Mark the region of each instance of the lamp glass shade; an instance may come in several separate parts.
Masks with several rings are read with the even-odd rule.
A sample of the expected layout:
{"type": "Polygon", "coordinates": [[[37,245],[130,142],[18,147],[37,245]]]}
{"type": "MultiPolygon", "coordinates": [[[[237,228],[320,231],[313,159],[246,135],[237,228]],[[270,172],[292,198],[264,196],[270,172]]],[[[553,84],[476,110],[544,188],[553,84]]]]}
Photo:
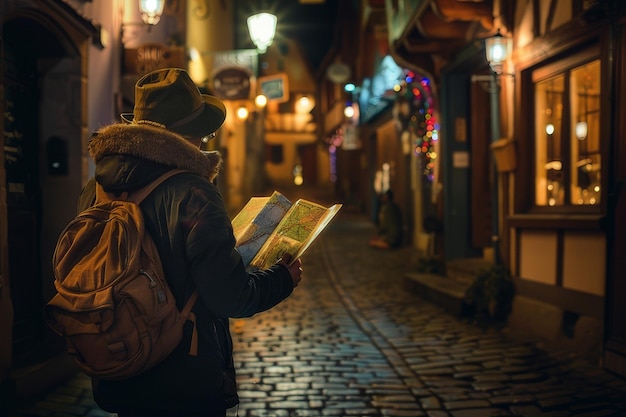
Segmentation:
{"type": "Polygon", "coordinates": [[[139,5],[141,13],[142,19],[146,24],[152,25],[156,25],[159,21],[163,11],[165,0],[139,0],[139,5]]]}
{"type": "Polygon", "coordinates": [[[271,44],[272,44],[276,29],[277,21],[277,17],[271,13],[263,12],[248,17],[247,22],[248,27],[251,39],[256,46],[259,52],[264,53],[271,44]]]}
{"type": "Polygon", "coordinates": [[[503,64],[508,58],[511,48],[511,39],[503,36],[499,29],[495,35],[485,40],[485,49],[487,61],[488,61],[491,68],[498,74],[502,73],[503,64]]]}
{"type": "Polygon", "coordinates": [[[486,52],[486,58],[490,64],[499,64],[503,62],[507,59],[508,55],[508,39],[502,36],[498,30],[497,34],[492,37],[488,38],[485,42],[486,52]]]}

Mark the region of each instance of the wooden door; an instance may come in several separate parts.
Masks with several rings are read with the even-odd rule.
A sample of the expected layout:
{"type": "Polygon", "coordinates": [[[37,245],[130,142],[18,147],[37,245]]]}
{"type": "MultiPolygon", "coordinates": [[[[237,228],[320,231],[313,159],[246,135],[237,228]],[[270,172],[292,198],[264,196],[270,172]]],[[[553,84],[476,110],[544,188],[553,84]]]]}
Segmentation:
{"type": "Polygon", "coordinates": [[[482,248],[491,246],[492,242],[492,180],[492,168],[490,160],[491,124],[490,94],[481,82],[474,82],[471,89],[470,108],[472,125],[470,129],[470,173],[471,177],[470,182],[471,190],[470,194],[471,224],[471,240],[473,248],[482,248]]]}
{"type": "Polygon", "coordinates": [[[9,272],[11,294],[14,310],[13,342],[14,364],[17,366],[39,347],[43,335],[42,320],[42,287],[40,265],[40,223],[41,215],[39,181],[38,130],[38,77],[34,58],[20,52],[20,45],[7,42],[5,46],[5,58],[3,62],[3,80],[5,88],[4,107],[4,129],[5,165],[7,180],[7,205],[9,272]]]}

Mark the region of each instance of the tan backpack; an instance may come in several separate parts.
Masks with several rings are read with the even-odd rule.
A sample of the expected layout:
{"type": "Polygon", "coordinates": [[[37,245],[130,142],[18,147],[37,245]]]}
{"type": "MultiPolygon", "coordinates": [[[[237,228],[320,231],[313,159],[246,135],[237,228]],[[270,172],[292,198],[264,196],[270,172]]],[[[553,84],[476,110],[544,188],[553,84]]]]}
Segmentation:
{"type": "MultiPolygon", "coordinates": [[[[181,312],[177,309],[175,299],[167,283],[155,244],[145,227],[139,204],[157,185],[183,170],[171,170],[143,188],[130,194],[116,197],[107,194],[100,185],[96,184],[96,203],[83,211],[69,223],[59,237],[53,257],[56,294],[44,307],[45,321],[59,334],[65,337],[68,351],[87,375],[97,378],[119,380],[137,375],[155,366],[174,350],[181,341],[185,320],[194,321],[194,340],[196,340],[195,318],[191,309],[197,298],[197,291],[193,293],[181,312]]],[[[193,341],[190,354],[195,355],[196,346],[193,341]]]]}

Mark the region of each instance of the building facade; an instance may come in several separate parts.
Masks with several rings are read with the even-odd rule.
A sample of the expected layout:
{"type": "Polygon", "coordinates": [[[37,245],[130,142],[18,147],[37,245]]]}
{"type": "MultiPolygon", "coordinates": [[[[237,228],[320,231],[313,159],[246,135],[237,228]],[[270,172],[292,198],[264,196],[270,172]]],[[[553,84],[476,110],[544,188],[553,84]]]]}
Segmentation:
{"type": "Polygon", "coordinates": [[[534,337],[550,340],[584,353],[601,366],[622,375],[626,374],[625,357],[624,297],[623,251],[624,209],[623,195],[624,135],[624,5],[616,0],[486,1],[434,0],[362,1],[360,48],[355,63],[356,83],[365,86],[378,70],[378,56],[389,55],[403,71],[397,79],[395,90],[387,88],[379,92],[380,114],[360,125],[361,141],[372,146],[363,150],[363,169],[367,192],[374,192],[371,184],[382,161],[390,161],[390,185],[401,190],[402,207],[410,213],[407,228],[415,248],[445,262],[474,258],[505,265],[512,272],[516,290],[508,326],[534,337]],[[493,68],[487,60],[485,41],[498,33],[510,48],[505,61],[493,68]],[[413,90],[408,99],[420,101],[415,108],[405,106],[408,120],[417,120],[417,127],[402,121],[402,102],[408,96],[400,94],[417,79],[427,83],[432,100],[424,99],[425,91],[413,90]],[[398,157],[407,138],[411,146],[406,158],[398,157]],[[424,129],[435,129],[436,138],[424,136],[424,129]]]}

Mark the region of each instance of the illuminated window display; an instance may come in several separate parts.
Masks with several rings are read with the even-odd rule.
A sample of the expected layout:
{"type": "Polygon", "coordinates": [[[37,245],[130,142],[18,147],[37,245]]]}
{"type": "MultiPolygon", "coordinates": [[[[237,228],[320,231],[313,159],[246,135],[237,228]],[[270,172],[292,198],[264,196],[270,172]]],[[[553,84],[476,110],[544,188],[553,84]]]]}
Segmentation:
{"type": "Polygon", "coordinates": [[[573,65],[550,74],[546,71],[537,71],[535,79],[535,202],[537,206],[568,206],[599,205],[601,200],[601,189],[600,108],[601,68],[600,61],[596,59],[579,65],[573,65]]]}

